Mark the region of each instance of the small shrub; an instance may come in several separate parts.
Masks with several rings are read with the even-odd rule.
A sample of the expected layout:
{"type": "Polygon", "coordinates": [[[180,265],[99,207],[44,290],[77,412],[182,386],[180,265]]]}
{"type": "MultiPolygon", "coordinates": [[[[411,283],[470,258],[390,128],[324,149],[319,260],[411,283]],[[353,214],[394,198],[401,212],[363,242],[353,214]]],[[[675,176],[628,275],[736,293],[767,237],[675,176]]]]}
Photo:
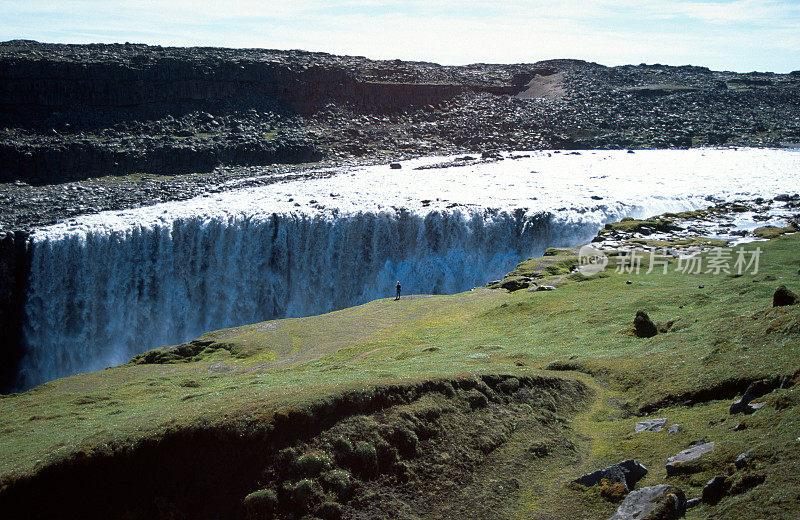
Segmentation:
{"type": "Polygon", "coordinates": [[[276,493],[270,489],[262,489],[247,495],[243,501],[247,520],[268,517],[273,515],[278,503],[278,498],[276,493]]]}
{"type": "Polygon", "coordinates": [[[354,447],[351,441],[345,437],[339,436],[332,441],[332,446],[336,460],[343,463],[352,457],[354,447]]]}
{"type": "Polygon", "coordinates": [[[405,458],[414,458],[417,454],[419,440],[415,432],[408,428],[401,426],[399,426],[392,429],[388,436],[388,440],[396,447],[400,455],[405,458]]]}
{"type": "Polygon", "coordinates": [[[287,496],[295,511],[302,512],[309,510],[313,505],[321,500],[323,496],[322,491],[314,480],[310,479],[303,479],[293,484],[286,484],[284,488],[286,492],[287,496]]]}
{"type": "Polygon", "coordinates": [[[406,462],[401,461],[393,465],[393,471],[398,482],[401,483],[405,483],[409,481],[412,477],[414,473],[409,464],[406,462]]]}
{"type": "Polygon", "coordinates": [[[369,477],[378,474],[378,462],[377,451],[375,447],[372,443],[364,441],[360,441],[356,443],[352,456],[352,464],[355,472],[369,477]]]}
{"type": "Polygon", "coordinates": [[[337,520],[341,519],[343,513],[343,509],[342,505],[336,502],[328,501],[320,505],[315,512],[318,517],[325,520],[337,520]]]}
{"type": "Polygon", "coordinates": [[[391,467],[393,463],[397,461],[399,458],[398,450],[384,439],[376,434],[373,440],[375,447],[379,467],[384,468],[391,467]]]}
{"type": "Polygon", "coordinates": [[[349,493],[352,487],[352,479],[350,474],[348,471],[339,469],[334,469],[321,474],[320,479],[323,488],[334,493],[341,498],[346,497],[349,493]]]}
{"type": "Polygon", "coordinates": [[[510,394],[517,391],[520,387],[520,382],[517,378],[513,377],[507,379],[500,383],[499,388],[501,391],[507,394],[510,394]]]}
{"type": "Polygon", "coordinates": [[[624,498],[627,493],[627,490],[625,486],[622,482],[611,482],[606,479],[602,479],[599,484],[599,490],[601,497],[610,502],[619,502],[624,498]]]}
{"type": "Polygon", "coordinates": [[[316,476],[332,467],[332,462],[326,453],[319,451],[311,451],[303,454],[296,458],[294,464],[295,469],[300,475],[307,476],[316,476]]]}
{"type": "Polygon", "coordinates": [[[488,404],[488,399],[485,394],[473,389],[465,393],[465,398],[470,405],[473,410],[486,407],[488,404]]]}

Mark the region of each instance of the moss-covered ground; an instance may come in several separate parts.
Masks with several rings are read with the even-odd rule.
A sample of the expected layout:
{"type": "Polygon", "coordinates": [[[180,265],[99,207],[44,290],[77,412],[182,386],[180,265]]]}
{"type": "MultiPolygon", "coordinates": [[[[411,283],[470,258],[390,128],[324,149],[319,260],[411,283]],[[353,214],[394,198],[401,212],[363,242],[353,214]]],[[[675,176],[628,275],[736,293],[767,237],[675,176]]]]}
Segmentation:
{"type": "MultiPolygon", "coordinates": [[[[716,506],[702,505],[688,511],[687,518],[789,518],[795,520],[800,506],[800,407],[800,385],[776,391],[762,399],[769,404],[749,417],[728,415],[729,404],[755,379],[796,375],[800,369],[800,305],[772,309],[772,294],[780,284],[800,293],[800,238],[794,234],[748,245],[746,249],[762,248],[757,274],[678,273],[673,262],[665,275],[659,268],[648,274],[616,272],[613,261],[601,277],[568,276],[571,263],[561,256],[530,269],[553,267],[561,282],[556,290],[535,292],[477,289],[457,295],[386,299],[316,317],[272,321],[210,333],[180,348],[165,348],[136,358],[135,363],[54,381],[25,393],[0,397],[0,480],[4,486],[78,453],[89,458],[120,450],[168,431],[226,426],[242,433],[269,425],[278,410],[297,409],[331,395],[383,385],[473,374],[543,375],[580,380],[596,395],[556,431],[520,419],[519,426],[472,474],[469,495],[485,501],[503,481],[516,483],[493,508],[501,518],[609,518],[616,505],[601,497],[598,489],[580,489],[565,483],[582,474],[628,458],[636,458],[651,470],[639,486],[673,482],[695,498],[709,479],[717,474],[763,482],[751,488],[741,485],[716,506]],[[718,447],[685,475],[666,478],[665,459],[707,435],[718,447]],[[641,309],[666,330],[651,338],[639,338],[630,333],[633,316],[641,309]],[[644,415],[668,418],[668,425],[680,424],[679,433],[656,432],[634,433],[634,424],[644,415]],[[754,450],[748,468],[734,471],[731,463],[741,452],[754,450]]],[[[431,511],[421,517],[444,517],[431,511]]]]}

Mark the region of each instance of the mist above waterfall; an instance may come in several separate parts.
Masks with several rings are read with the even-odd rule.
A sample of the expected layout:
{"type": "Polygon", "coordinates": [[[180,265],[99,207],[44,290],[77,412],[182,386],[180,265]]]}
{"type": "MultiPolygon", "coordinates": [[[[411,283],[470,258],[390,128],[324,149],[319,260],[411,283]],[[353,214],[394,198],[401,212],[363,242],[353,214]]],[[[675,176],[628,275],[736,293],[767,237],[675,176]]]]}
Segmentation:
{"type": "Polygon", "coordinates": [[[331,172],[317,179],[276,184],[132,210],[91,215],[39,230],[34,234],[24,330],[25,344],[18,385],[22,389],[54,378],[125,362],[132,356],[153,347],[185,341],[208,331],[274,318],[317,314],[392,295],[396,279],[402,281],[404,293],[454,293],[481,285],[508,272],[519,261],[552,246],[578,245],[591,239],[603,223],[626,216],[642,216],[705,206],[707,194],[727,199],[748,196],[769,196],[797,187],[800,153],[774,150],[692,150],[686,151],[584,152],[580,155],[532,153],[531,157],[469,167],[409,171],[411,167],[437,161],[431,158],[409,161],[399,173],[384,166],[331,172]]]}

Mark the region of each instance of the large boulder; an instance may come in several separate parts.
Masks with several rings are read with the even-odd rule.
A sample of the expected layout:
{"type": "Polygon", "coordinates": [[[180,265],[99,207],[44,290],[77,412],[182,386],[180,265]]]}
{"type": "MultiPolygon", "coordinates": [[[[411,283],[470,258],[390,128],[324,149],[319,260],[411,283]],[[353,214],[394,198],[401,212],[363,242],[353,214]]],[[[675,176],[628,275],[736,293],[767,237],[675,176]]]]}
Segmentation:
{"type": "Polygon", "coordinates": [[[574,483],[580,484],[588,487],[596,485],[605,480],[611,483],[622,483],[625,488],[625,493],[634,488],[636,483],[647,474],[647,469],[637,461],[632,459],[629,459],[607,467],[584,475],[572,481],[574,483]]]}
{"type": "Polygon", "coordinates": [[[672,520],[682,517],[686,510],[686,498],[684,492],[672,485],[662,484],[634,491],[627,495],[610,520],[672,520]]]}
{"type": "Polygon", "coordinates": [[[730,414],[744,413],[749,415],[761,407],[750,403],[754,400],[761,397],[773,391],[778,385],[780,381],[769,379],[763,379],[752,382],[748,387],[742,397],[731,405],[729,409],[730,414]]]}
{"type": "Polygon", "coordinates": [[[646,312],[639,310],[636,314],[633,325],[634,329],[634,333],[637,337],[644,338],[654,337],[659,331],[653,321],[649,317],[646,312]]]}
{"type": "Polygon", "coordinates": [[[713,452],[715,444],[714,442],[708,442],[693,446],[673,456],[668,458],[666,466],[667,476],[671,476],[683,472],[687,463],[695,461],[704,455],[713,452]]]}
{"type": "Polygon", "coordinates": [[[788,289],[785,285],[780,285],[773,295],[773,307],[793,305],[800,303],[800,298],[794,293],[788,289]]]}

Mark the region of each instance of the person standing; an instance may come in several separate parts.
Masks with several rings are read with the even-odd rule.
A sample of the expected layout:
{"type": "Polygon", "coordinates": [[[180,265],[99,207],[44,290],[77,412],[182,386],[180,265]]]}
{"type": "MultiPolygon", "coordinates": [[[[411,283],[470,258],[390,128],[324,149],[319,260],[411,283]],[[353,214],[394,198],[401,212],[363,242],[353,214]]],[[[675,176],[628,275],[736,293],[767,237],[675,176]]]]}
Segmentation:
{"type": "Polygon", "coordinates": [[[397,281],[396,288],[396,296],[395,301],[400,300],[401,290],[401,286],[400,281],[397,281]]]}

